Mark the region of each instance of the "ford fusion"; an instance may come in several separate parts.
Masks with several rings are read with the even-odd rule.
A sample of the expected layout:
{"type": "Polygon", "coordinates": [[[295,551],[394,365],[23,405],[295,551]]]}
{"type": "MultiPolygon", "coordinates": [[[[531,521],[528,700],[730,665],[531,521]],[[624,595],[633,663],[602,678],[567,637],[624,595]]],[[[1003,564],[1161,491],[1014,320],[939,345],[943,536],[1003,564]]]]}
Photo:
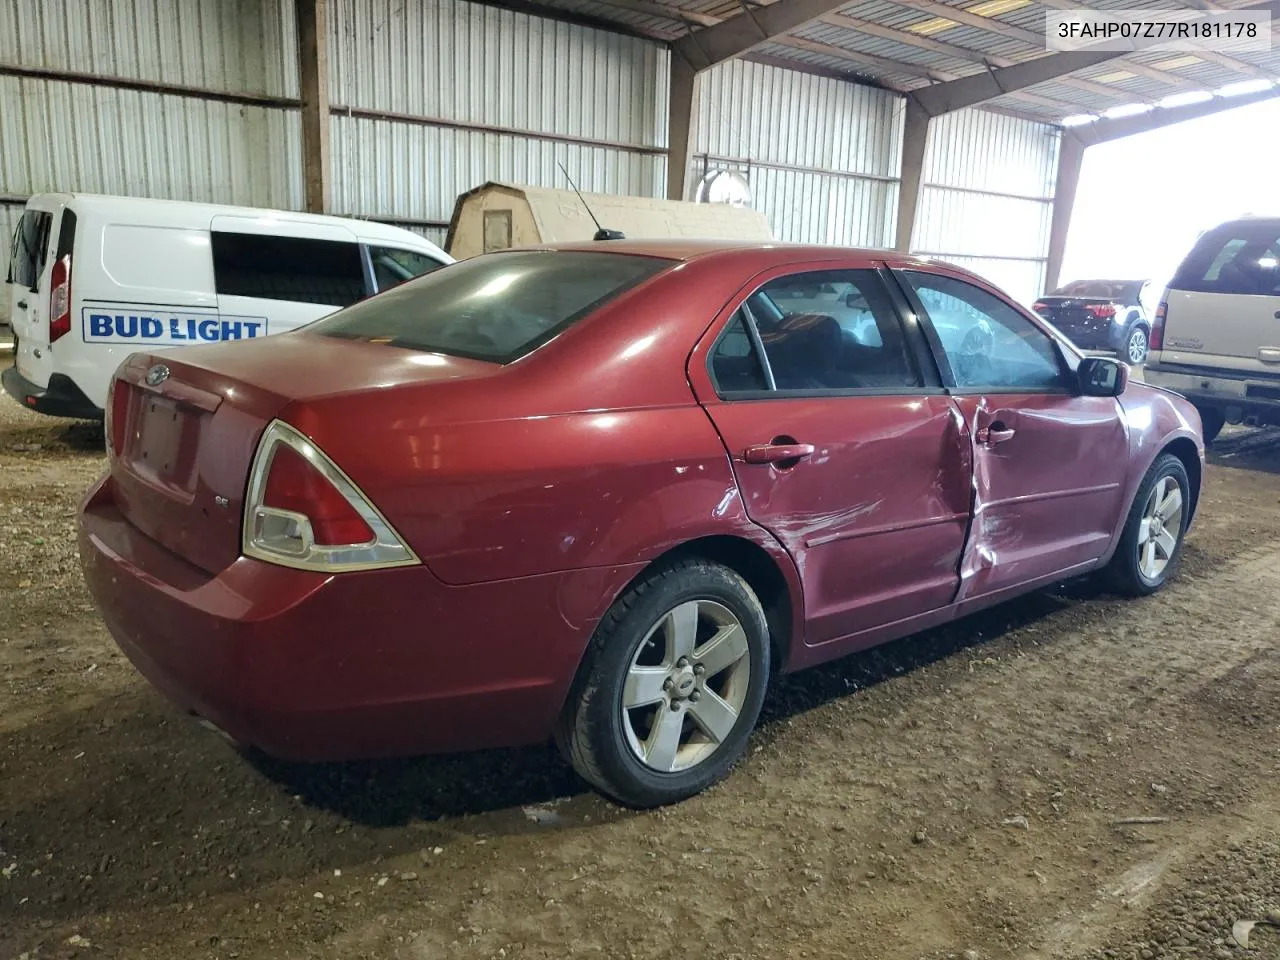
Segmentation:
{"type": "Polygon", "coordinates": [[[315,761],[519,745],[554,736],[577,771],[605,794],[634,807],[676,802],[720,779],[743,753],[771,678],[935,625],[1063,578],[1101,569],[1119,593],[1148,595],[1173,576],[1200,493],[1203,459],[1199,416],[1178,396],[1134,382],[1114,359],[1081,357],[1055,330],[974,275],[938,263],[873,251],[797,246],[615,241],[490,254],[444,268],[284,336],[130,357],[115,374],[106,413],[110,469],[84,501],[78,532],[84,573],[111,632],[137,668],[171,699],[240,742],[284,758],[315,761]]]}

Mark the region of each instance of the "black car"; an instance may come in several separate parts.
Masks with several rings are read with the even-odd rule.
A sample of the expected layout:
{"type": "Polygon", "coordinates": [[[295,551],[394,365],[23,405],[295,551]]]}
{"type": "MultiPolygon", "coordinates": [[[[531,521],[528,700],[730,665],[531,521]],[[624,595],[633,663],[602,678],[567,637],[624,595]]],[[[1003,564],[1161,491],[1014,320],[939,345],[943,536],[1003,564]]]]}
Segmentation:
{"type": "Polygon", "coordinates": [[[1076,280],[1035,301],[1032,308],[1064,334],[1081,350],[1114,352],[1122,361],[1135,365],[1142,364],[1147,358],[1150,330],[1150,321],[1146,304],[1152,291],[1150,280],[1076,280]]]}

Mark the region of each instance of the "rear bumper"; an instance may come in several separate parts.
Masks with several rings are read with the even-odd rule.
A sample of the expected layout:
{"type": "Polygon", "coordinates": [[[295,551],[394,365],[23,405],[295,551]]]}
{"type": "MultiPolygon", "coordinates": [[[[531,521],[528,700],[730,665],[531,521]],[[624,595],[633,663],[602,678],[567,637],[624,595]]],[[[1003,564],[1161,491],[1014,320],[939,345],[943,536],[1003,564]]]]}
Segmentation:
{"type": "Polygon", "coordinates": [[[82,419],[103,419],[103,410],[92,403],[80,388],[68,377],[62,374],[52,374],[47,387],[41,387],[23,377],[16,366],[9,366],[0,377],[6,392],[24,407],[46,415],[82,419]]]}
{"type": "Polygon", "coordinates": [[[1266,380],[1222,375],[1215,371],[1195,372],[1174,372],[1149,363],[1144,372],[1144,382],[1182,395],[1196,405],[1221,411],[1228,421],[1234,422],[1248,418],[1257,418],[1261,423],[1280,424],[1280,380],[1266,380]]]}
{"type": "Polygon", "coordinates": [[[215,577],[197,569],[141,534],[122,517],[113,502],[109,477],[92,490],[79,516],[79,547],[86,580],[113,637],[135,666],[173,702],[215,724],[235,740],[289,760],[335,760],[462,750],[540,742],[550,735],[596,620],[577,614],[584,591],[599,596],[632,572],[624,568],[572,572],[462,587],[445,586],[422,567],[327,575],[279,567],[242,557],[215,577]]]}

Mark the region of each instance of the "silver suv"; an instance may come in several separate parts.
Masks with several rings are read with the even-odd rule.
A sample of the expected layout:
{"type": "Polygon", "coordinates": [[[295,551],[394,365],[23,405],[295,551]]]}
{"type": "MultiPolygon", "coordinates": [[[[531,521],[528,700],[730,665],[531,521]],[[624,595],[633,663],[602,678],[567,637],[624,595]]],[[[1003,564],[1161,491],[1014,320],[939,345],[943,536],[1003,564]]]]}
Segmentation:
{"type": "Polygon", "coordinates": [[[1280,218],[1249,217],[1225,223],[1203,234],[1179,267],[1157,309],[1150,340],[1150,354],[1143,379],[1188,397],[1200,411],[1206,442],[1212,440],[1226,422],[1280,425],[1280,218]]]}

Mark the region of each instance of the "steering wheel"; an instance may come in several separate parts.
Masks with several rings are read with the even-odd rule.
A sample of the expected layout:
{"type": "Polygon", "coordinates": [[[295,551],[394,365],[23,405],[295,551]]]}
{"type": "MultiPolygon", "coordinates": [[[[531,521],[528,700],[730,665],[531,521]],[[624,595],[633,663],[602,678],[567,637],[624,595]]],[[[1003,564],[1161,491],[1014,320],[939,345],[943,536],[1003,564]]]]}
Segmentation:
{"type": "Polygon", "coordinates": [[[983,318],[965,333],[957,353],[954,372],[958,382],[967,385],[978,385],[988,379],[991,369],[994,346],[994,333],[989,322],[983,318]]]}

